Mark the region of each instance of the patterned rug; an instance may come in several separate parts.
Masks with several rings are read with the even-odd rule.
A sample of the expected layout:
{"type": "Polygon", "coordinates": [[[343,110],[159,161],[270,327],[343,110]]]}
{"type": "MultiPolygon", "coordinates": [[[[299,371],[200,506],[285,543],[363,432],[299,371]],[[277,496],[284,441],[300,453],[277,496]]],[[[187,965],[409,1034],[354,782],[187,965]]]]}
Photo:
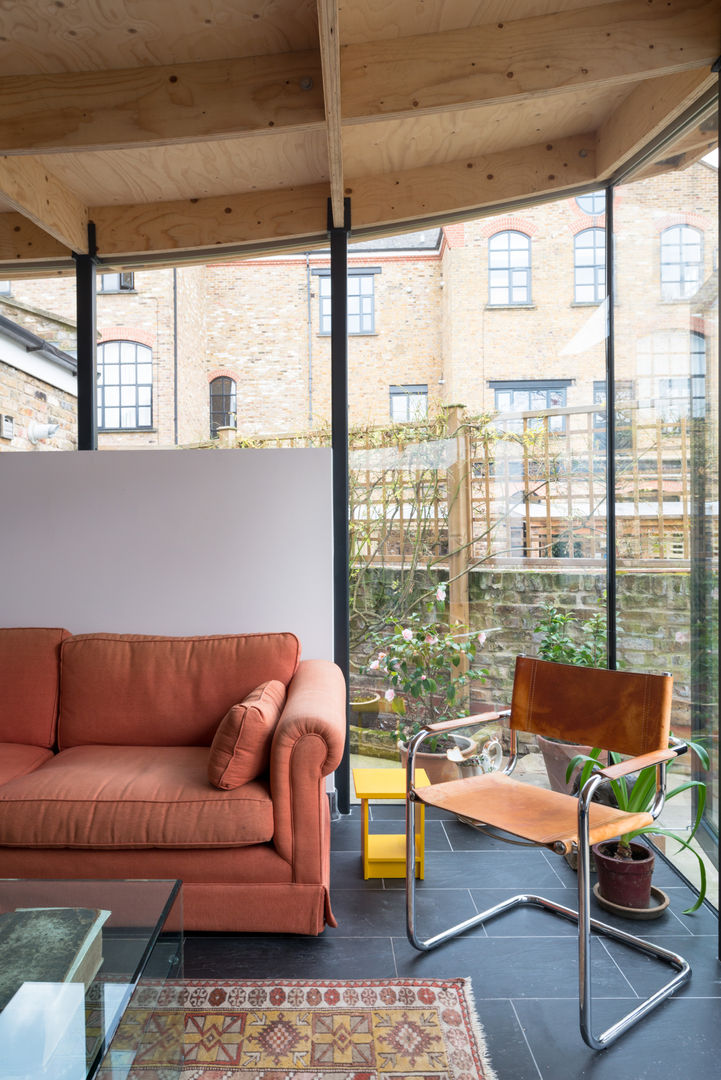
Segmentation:
{"type": "Polygon", "coordinates": [[[476,1017],[469,978],[456,980],[410,979],[342,981],[260,980],[214,983],[194,981],[138,988],[112,1046],[109,1065],[98,1074],[105,1080],[125,1073],[133,1057],[132,1048],[141,1043],[128,1080],[292,1080],[440,1080],[496,1080],[487,1057],[482,1029],[476,1017]]]}

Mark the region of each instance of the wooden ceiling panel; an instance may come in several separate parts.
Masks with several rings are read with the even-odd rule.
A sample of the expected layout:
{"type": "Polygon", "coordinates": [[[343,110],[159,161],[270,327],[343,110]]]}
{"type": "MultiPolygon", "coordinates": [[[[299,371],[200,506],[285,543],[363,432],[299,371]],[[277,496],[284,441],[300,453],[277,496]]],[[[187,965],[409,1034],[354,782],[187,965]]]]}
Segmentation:
{"type": "Polygon", "coordinates": [[[421,0],[417,3],[409,3],[405,0],[346,0],[340,7],[341,40],[344,45],[460,29],[506,20],[519,19],[593,6],[614,0],[485,0],[421,0]]]}
{"type": "MultiPolygon", "coordinates": [[[[650,160],[650,148],[689,113],[695,123],[716,81],[710,68],[721,52],[719,0],[0,0],[0,277],[13,266],[46,258],[50,267],[67,264],[67,249],[84,250],[88,212],[97,225],[100,256],[191,256],[237,245],[245,250],[325,242],[329,197],[335,226],[342,224],[344,196],[351,196],[353,229],[377,230],[507,205],[601,183],[639,159],[650,160]]],[[[697,130],[676,154],[656,156],[654,168],[680,168],[708,146],[708,134],[697,130]]]]}
{"type": "Polygon", "coordinates": [[[609,114],[613,112],[627,95],[627,89],[615,87],[602,94],[590,95],[584,91],[555,97],[552,103],[519,102],[505,107],[498,106],[374,123],[362,126],[350,125],[343,129],[343,156],[346,175],[355,177],[429,165],[434,166],[506,149],[516,149],[545,140],[551,141],[596,130],[609,114]]]}
{"type": "Polygon", "coordinates": [[[92,71],[242,57],[317,48],[318,42],[314,0],[182,0],[11,0],[0,5],[0,71],[4,76],[69,71],[92,71]]]}
{"type": "Polygon", "coordinates": [[[126,204],[132,202],[141,204],[167,200],[198,198],[322,182],[329,180],[325,131],[312,133],[297,133],[184,145],[80,154],[58,154],[41,156],[36,159],[89,206],[126,204]]]}

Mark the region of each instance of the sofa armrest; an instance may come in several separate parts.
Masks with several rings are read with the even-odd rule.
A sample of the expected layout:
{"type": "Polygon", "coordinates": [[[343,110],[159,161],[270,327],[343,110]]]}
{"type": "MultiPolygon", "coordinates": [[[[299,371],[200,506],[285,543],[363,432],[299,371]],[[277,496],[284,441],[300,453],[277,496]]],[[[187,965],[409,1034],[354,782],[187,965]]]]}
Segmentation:
{"type": "Polygon", "coordinates": [[[286,704],[276,727],[271,748],[270,781],[274,818],[274,844],[279,854],[292,865],[294,881],[317,882],[322,880],[322,868],[328,857],[328,802],[324,778],[336,768],[342,757],[346,735],[346,699],[344,678],[339,668],[328,660],[301,661],[288,689],[286,704]]]}

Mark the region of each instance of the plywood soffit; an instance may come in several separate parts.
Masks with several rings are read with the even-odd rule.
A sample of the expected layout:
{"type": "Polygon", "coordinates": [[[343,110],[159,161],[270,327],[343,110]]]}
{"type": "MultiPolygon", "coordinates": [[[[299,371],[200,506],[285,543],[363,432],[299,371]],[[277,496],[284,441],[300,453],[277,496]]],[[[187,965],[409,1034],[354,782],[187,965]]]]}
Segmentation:
{"type": "Polygon", "coordinates": [[[343,43],[343,14],[336,0],[238,1],[226,59],[216,56],[224,6],[209,0],[206,21],[214,26],[208,49],[180,39],[197,21],[194,0],[167,5],[148,0],[148,38],[117,54],[126,66],[108,67],[106,44],[119,28],[106,26],[95,5],[79,0],[78,10],[91,20],[96,50],[81,57],[70,33],[71,13],[63,12],[67,33],[51,40],[42,0],[26,0],[24,21],[7,9],[0,17],[2,36],[14,29],[23,44],[24,69],[0,77],[0,204],[12,209],[0,214],[0,265],[67,258],[70,250],[84,251],[88,217],[96,223],[100,256],[114,257],[320,241],[326,234],[329,197],[336,226],[342,223],[344,195],[351,198],[354,229],[370,229],[469,212],[604,181],[625,164],[714,85],[709,66],[721,52],[718,0],[589,0],[481,5],[455,0],[446,13],[444,0],[426,0],[420,34],[408,36],[415,0],[356,0],[351,41],[343,43]],[[241,26],[253,24],[252,42],[267,41],[272,51],[258,57],[238,48],[241,26]],[[174,147],[187,163],[183,187],[167,177],[174,147]],[[453,140],[455,120],[478,115],[477,133],[467,119],[462,140],[453,140]],[[344,161],[344,131],[352,139],[355,176],[344,161]],[[478,26],[479,11],[514,15],[478,26]],[[292,29],[285,52],[280,44],[284,16],[292,29]],[[523,129],[528,140],[520,147],[513,131],[523,129]],[[493,113],[493,139],[483,127],[493,113]],[[40,61],[51,54],[54,71],[40,61]],[[41,231],[18,226],[18,217],[41,231]],[[90,70],[94,54],[101,69],[90,70]]]}

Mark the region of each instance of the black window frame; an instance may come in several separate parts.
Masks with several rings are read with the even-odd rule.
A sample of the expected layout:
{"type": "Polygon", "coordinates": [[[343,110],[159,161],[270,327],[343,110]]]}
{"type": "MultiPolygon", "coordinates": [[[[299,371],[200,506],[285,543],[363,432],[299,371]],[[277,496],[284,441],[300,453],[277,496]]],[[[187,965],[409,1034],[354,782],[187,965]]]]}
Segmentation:
{"type": "Polygon", "coordinates": [[[153,429],[153,358],[152,349],[144,343],[123,339],[113,339],[97,345],[97,420],[99,432],[121,432],[148,431],[153,429]],[[106,348],[113,345],[118,345],[118,364],[109,364],[105,358],[106,348]],[[123,390],[131,387],[135,389],[135,404],[122,403],[123,390]],[[132,424],[122,423],[123,409],[134,409],[136,422],[132,424]],[[135,380],[124,382],[122,368],[131,366],[135,367],[135,380]],[[107,382],[107,368],[118,366],[118,381],[107,382]],[[118,403],[108,404],[106,399],[108,390],[118,388],[118,403]],[[141,367],[150,367],[150,381],[139,381],[138,370],[141,367]],[[106,423],[108,410],[118,410],[118,424],[106,423]],[[148,423],[140,423],[140,409],[148,411],[148,423]],[[126,354],[133,348],[133,358],[129,359],[126,354]],[[147,396],[148,400],[141,403],[140,398],[147,396]],[[127,356],[123,360],[123,352],[127,356]]]}
{"type": "Polygon", "coordinates": [[[488,307],[520,307],[532,305],[532,248],[531,237],[521,230],[508,229],[498,231],[489,237],[487,254],[488,260],[488,307]],[[511,236],[523,237],[527,254],[527,265],[515,267],[511,265],[511,236]],[[505,266],[492,266],[493,255],[507,253],[507,261],[505,266]],[[525,273],[525,284],[521,286],[514,285],[513,278],[514,273],[525,273]],[[513,293],[516,288],[524,288],[524,299],[513,299],[513,293]],[[506,298],[502,300],[492,298],[494,290],[503,290],[506,298]],[[496,245],[494,250],[494,243],[503,238],[507,241],[505,246],[496,245]],[[498,280],[505,274],[505,283],[499,284],[498,280]]]}
{"type": "Polygon", "coordinates": [[[223,427],[237,428],[237,381],[230,376],[224,375],[213,378],[209,383],[209,407],[210,435],[211,439],[218,438],[218,428],[223,427]],[[214,401],[217,397],[221,399],[222,403],[228,406],[222,410],[214,409],[214,401]],[[226,422],[220,423],[213,418],[217,414],[226,422]]]}

